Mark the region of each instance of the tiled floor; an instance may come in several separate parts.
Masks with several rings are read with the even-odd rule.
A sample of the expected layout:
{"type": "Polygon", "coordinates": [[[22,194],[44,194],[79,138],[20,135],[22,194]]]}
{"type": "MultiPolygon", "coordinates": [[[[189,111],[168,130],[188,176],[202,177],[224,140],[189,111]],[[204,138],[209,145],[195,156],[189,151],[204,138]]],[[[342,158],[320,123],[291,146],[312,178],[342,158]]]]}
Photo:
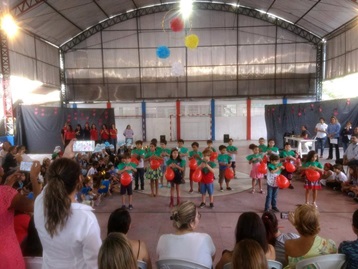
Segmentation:
{"type": "MultiPolygon", "coordinates": [[[[232,179],[232,185],[235,190],[222,193],[218,192],[218,182],[215,183],[215,205],[214,209],[206,208],[200,209],[202,217],[197,231],[210,234],[217,249],[214,265],[220,259],[222,250],[226,248],[232,249],[234,245],[234,234],[236,223],[241,212],[252,211],[262,214],[266,195],[257,193],[253,194],[249,193],[250,181],[248,174],[251,167],[244,158],[250,153],[248,149],[249,142],[243,141],[238,143],[239,151],[236,162],[239,179],[232,179]]],[[[132,225],[128,236],[133,239],[140,239],[146,242],[149,248],[153,263],[156,261],[156,245],[161,234],[174,232],[170,218],[170,213],[168,193],[170,189],[162,188],[159,197],[151,197],[146,193],[134,192],[134,208],[131,212],[132,220],[132,225]]],[[[356,239],[351,229],[351,215],[358,208],[358,204],[350,198],[332,190],[322,189],[318,195],[318,202],[321,220],[321,236],[333,239],[338,244],[343,240],[356,239]]],[[[280,190],[278,196],[279,210],[284,211],[293,211],[296,205],[304,202],[304,195],[303,182],[296,181],[294,190],[288,189],[280,190]]],[[[106,235],[106,225],[110,212],[120,206],[120,197],[117,193],[111,197],[106,198],[100,206],[96,207],[95,213],[101,226],[102,238],[106,235]]],[[[189,185],[188,180],[186,184],[182,185],[183,199],[190,200],[199,205],[201,196],[197,193],[192,195],[188,194],[189,185]]],[[[283,232],[296,232],[293,226],[286,220],[281,220],[279,224],[283,232]]],[[[144,187],[149,190],[149,184],[144,187]]],[[[322,163],[327,161],[322,159],[322,163]]],[[[220,144],[216,143],[216,147],[220,144]]]]}

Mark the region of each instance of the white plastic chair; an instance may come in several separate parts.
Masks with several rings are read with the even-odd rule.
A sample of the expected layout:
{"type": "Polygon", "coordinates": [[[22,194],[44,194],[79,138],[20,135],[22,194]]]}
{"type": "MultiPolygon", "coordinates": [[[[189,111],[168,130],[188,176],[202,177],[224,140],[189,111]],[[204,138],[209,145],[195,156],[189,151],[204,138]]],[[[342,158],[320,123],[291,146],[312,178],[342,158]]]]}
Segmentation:
{"type": "Polygon", "coordinates": [[[139,260],[137,260],[137,265],[138,269],[147,269],[147,265],[146,262],[139,260]]]}
{"type": "Polygon", "coordinates": [[[157,263],[156,261],[157,269],[210,269],[210,268],[203,265],[188,261],[184,260],[176,259],[162,259],[164,260],[158,260],[157,263]]]}
{"type": "Polygon", "coordinates": [[[268,268],[271,269],[282,269],[283,267],[283,266],[280,262],[273,260],[267,260],[268,264],[268,268]]]}
{"type": "Polygon", "coordinates": [[[223,269],[232,269],[232,263],[230,262],[231,263],[226,263],[223,267],[223,269]]]}
{"type": "Polygon", "coordinates": [[[310,265],[312,265],[317,269],[337,269],[342,268],[346,260],[344,254],[330,254],[326,255],[322,255],[306,259],[299,261],[296,265],[296,269],[303,269],[310,265]]]}

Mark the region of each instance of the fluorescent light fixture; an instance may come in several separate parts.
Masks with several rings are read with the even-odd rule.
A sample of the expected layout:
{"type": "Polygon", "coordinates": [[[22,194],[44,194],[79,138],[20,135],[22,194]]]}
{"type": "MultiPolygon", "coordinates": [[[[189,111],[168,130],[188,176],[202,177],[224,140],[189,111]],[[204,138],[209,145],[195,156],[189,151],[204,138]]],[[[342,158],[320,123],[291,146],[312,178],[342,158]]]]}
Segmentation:
{"type": "Polygon", "coordinates": [[[15,21],[11,15],[9,14],[5,14],[1,19],[1,28],[7,35],[10,38],[14,37],[17,32],[18,28],[18,27],[15,21]]]}
{"type": "Polygon", "coordinates": [[[192,11],[192,8],[193,0],[181,0],[180,3],[180,11],[182,15],[184,20],[188,18],[189,18],[190,15],[192,11]]]}

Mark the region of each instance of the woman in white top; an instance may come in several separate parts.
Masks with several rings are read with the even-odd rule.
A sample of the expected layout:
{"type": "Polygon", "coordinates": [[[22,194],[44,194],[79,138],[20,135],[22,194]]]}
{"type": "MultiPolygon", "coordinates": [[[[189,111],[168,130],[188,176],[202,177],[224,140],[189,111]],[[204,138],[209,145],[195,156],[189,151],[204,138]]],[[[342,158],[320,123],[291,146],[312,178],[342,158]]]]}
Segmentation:
{"type": "Polygon", "coordinates": [[[124,130],[123,134],[125,137],[125,143],[128,145],[132,145],[133,143],[133,138],[134,134],[133,130],[132,130],[130,125],[127,125],[126,129],[124,130]]]}
{"type": "Polygon", "coordinates": [[[176,231],[174,234],[165,234],[160,237],[157,247],[158,260],[169,259],[180,259],[200,264],[212,269],[212,265],[215,255],[216,249],[210,236],[205,233],[198,233],[194,231],[198,225],[200,218],[200,214],[197,210],[197,208],[193,202],[186,201],[173,208],[171,218],[173,221],[173,225],[176,231]]]}
{"type": "Polygon", "coordinates": [[[319,120],[319,123],[316,124],[315,129],[316,134],[316,138],[318,145],[317,150],[320,149],[321,151],[320,157],[322,158],[323,157],[324,149],[326,141],[327,135],[327,129],[328,125],[325,123],[325,119],[321,117],[319,120]]]}
{"type": "MultiPolygon", "coordinates": [[[[81,170],[79,165],[73,160],[66,158],[61,158],[54,161],[47,170],[46,178],[48,183],[40,195],[36,198],[34,214],[35,223],[43,248],[43,269],[51,268],[66,269],[94,269],[98,268],[97,261],[97,256],[101,245],[100,230],[97,219],[93,213],[91,207],[80,203],[76,203],[75,198],[75,194],[80,183],[81,170]]],[[[65,152],[64,157],[68,152],[73,153],[68,147],[72,150],[73,141],[71,141],[65,152]]]]}

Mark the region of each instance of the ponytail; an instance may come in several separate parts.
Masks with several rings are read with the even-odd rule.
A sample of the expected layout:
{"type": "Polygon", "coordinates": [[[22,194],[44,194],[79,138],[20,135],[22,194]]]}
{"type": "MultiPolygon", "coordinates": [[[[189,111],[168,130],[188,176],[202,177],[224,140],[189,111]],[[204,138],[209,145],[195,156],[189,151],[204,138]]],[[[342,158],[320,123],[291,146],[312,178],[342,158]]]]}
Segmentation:
{"type": "Polygon", "coordinates": [[[80,171],[80,167],[75,161],[65,158],[61,158],[54,161],[50,166],[47,172],[46,176],[48,183],[44,191],[44,205],[45,227],[50,236],[52,237],[62,230],[71,214],[71,200],[69,195],[75,190],[79,182],[80,171]]]}

